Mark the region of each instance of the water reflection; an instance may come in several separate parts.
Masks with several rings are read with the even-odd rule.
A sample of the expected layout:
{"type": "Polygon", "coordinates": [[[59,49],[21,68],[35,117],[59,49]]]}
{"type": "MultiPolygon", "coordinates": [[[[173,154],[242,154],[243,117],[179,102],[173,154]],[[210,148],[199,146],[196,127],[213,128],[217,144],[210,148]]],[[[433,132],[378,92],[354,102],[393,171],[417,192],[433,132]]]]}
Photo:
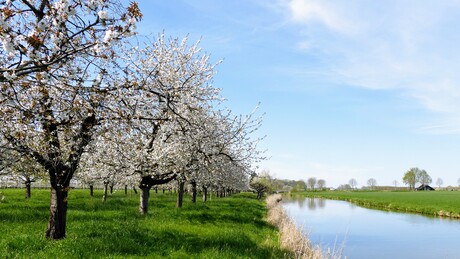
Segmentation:
{"type": "Polygon", "coordinates": [[[317,199],[318,206],[321,208],[324,208],[326,205],[326,199],[317,199]]]}
{"type": "Polygon", "coordinates": [[[446,218],[441,219],[412,214],[366,209],[347,202],[332,200],[293,197],[282,202],[284,206],[290,215],[309,235],[313,243],[320,244],[324,248],[337,249],[341,243],[346,242],[342,253],[349,258],[457,258],[460,253],[460,248],[457,241],[460,237],[460,221],[446,218]]]}
{"type": "Polygon", "coordinates": [[[291,203],[296,203],[300,208],[304,208],[306,202],[308,209],[313,210],[314,210],[317,208],[324,208],[326,205],[326,199],[318,198],[307,198],[299,196],[292,196],[283,198],[291,203]]]}

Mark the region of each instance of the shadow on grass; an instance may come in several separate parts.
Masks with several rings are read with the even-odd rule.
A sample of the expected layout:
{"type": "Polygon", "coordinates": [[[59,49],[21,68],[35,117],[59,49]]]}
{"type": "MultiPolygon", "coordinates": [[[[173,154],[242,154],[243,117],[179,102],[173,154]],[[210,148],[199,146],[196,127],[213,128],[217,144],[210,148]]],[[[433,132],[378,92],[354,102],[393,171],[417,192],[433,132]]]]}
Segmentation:
{"type": "MultiPolygon", "coordinates": [[[[240,232],[228,233],[223,234],[218,231],[214,234],[208,235],[202,235],[176,229],[168,230],[155,230],[143,228],[137,229],[132,228],[122,230],[120,229],[109,234],[90,231],[83,240],[76,238],[64,247],[72,248],[72,253],[87,257],[101,256],[108,257],[121,256],[125,257],[138,256],[154,256],[163,257],[172,256],[176,253],[181,252],[185,252],[188,256],[197,257],[202,257],[207,254],[211,256],[216,250],[220,254],[226,254],[230,257],[235,258],[239,257],[254,258],[270,258],[273,253],[273,249],[269,247],[265,247],[257,244],[246,235],[240,232]]],[[[61,251],[65,254],[71,251],[61,251]]],[[[282,250],[277,253],[281,254],[282,250]]]]}
{"type": "Polygon", "coordinates": [[[198,202],[194,205],[188,200],[184,201],[184,209],[175,209],[175,195],[153,194],[149,206],[149,215],[143,216],[137,212],[138,198],[115,194],[102,204],[100,194],[91,197],[81,191],[75,191],[69,200],[69,206],[66,238],[58,241],[45,240],[43,236],[49,211],[49,192],[37,193],[37,197],[29,201],[17,200],[1,206],[0,219],[5,234],[0,239],[0,254],[6,257],[27,257],[34,254],[38,258],[99,258],[104,257],[115,258],[138,257],[161,258],[167,257],[184,258],[285,258],[285,252],[276,245],[277,234],[274,228],[263,220],[265,213],[265,206],[251,196],[247,197],[240,196],[213,200],[206,203],[198,202]]]}

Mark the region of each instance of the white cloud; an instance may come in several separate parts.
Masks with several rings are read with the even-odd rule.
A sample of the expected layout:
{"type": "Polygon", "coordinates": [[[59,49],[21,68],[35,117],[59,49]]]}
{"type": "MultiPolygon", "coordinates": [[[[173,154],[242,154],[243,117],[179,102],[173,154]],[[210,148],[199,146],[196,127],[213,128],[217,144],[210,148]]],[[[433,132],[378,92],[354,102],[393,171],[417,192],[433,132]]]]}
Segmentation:
{"type": "Polygon", "coordinates": [[[333,9],[333,6],[327,6],[324,1],[318,0],[312,0],[308,1],[302,0],[291,0],[286,3],[289,8],[292,15],[292,21],[307,24],[311,22],[318,22],[323,24],[331,29],[338,31],[345,31],[348,25],[341,17],[341,16],[337,11],[333,9]]]}
{"type": "Polygon", "coordinates": [[[460,76],[458,69],[460,61],[460,37],[456,29],[460,26],[460,18],[458,14],[460,7],[459,1],[377,1],[355,0],[345,1],[333,0],[329,1],[311,0],[284,0],[283,3],[289,14],[288,20],[302,27],[304,31],[298,40],[297,46],[299,51],[320,53],[327,62],[336,80],[349,85],[372,89],[384,89],[398,90],[418,102],[427,110],[439,113],[449,126],[447,132],[456,132],[460,130],[460,76]],[[326,26],[319,26],[318,22],[326,26]],[[458,130],[453,130],[456,126],[458,130]]]}

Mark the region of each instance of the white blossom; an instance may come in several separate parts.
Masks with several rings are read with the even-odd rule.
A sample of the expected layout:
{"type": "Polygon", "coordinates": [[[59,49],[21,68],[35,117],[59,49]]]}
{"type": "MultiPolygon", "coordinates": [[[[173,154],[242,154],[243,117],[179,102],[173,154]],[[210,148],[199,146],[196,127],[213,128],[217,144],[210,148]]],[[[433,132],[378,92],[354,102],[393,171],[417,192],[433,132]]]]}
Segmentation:
{"type": "Polygon", "coordinates": [[[103,10],[102,10],[98,12],[98,17],[102,20],[104,20],[108,18],[108,16],[107,11],[103,10]]]}
{"type": "Polygon", "coordinates": [[[1,42],[3,46],[3,48],[8,55],[14,55],[15,50],[13,42],[7,37],[3,37],[1,42]]]}
{"type": "Polygon", "coordinates": [[[17,77],[14,71],[12,72],[5,71],[4,73],[3,71],[3,75],[6,80],[11,81],[17,78],[17,77]]]}
{"type": "Polygon", "coordinates": [[[104,37],[103,42],[105,43],[109,43],[114,39],[118,37],[120,35],[113,29],[111,28],[107,30],[104,37]]]}

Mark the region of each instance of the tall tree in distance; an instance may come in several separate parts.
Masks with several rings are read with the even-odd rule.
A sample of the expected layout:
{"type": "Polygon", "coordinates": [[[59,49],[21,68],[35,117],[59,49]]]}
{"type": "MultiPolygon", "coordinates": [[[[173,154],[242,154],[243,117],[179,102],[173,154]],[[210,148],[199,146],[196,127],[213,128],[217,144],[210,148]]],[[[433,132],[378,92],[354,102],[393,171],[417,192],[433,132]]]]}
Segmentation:
{"type": "Polygon", "coordinates": [[[357,187],[357,183],[356,179],[352,178],[351,178],[348,183],[351,188],[354,189],[357,187]]]}
{"type": "Polygon", "coordinates": [[[443,184],[443,180],[441,178],[437,178],[436,183],[436,185],[440,188],[443,184]]]}
{"type": "Polygon", "coordinates": [[[410,190],[415,190],[415,185],[417,182],[417,176],[420,170],[421,169],[416,168],[412,168],[406,172],[403,177],[403,182],[408,185],[410,190]]]}
{"type": "Polygon", "coordinates": [[[370,178],[369,180],[368,178],[367,185],[371,188],[369,189],[373,190],[377,184],[377,182],[375,178],[370,178]]]}
{"type": "Polygon", "coordinates": [[[422,185],[427,185],[431,183],[432,183],[432,179],[430,175],[424,170],[419,170],[416,176],[417,182],[421,184],[422,185]]]}
{"type": "Polygon", "coordinates": [[[317,187],[320,191],[321,190],[326,187],[326,181],[323,179],[319,179],[317,183],[317,187]]]}
{"type": "Polygon", "coordinates": [[[307,185],[313,192],[315,189],[315,187],[317,183],[317,179],[315,177],[311,177],[307,179],[307,185]]]}

